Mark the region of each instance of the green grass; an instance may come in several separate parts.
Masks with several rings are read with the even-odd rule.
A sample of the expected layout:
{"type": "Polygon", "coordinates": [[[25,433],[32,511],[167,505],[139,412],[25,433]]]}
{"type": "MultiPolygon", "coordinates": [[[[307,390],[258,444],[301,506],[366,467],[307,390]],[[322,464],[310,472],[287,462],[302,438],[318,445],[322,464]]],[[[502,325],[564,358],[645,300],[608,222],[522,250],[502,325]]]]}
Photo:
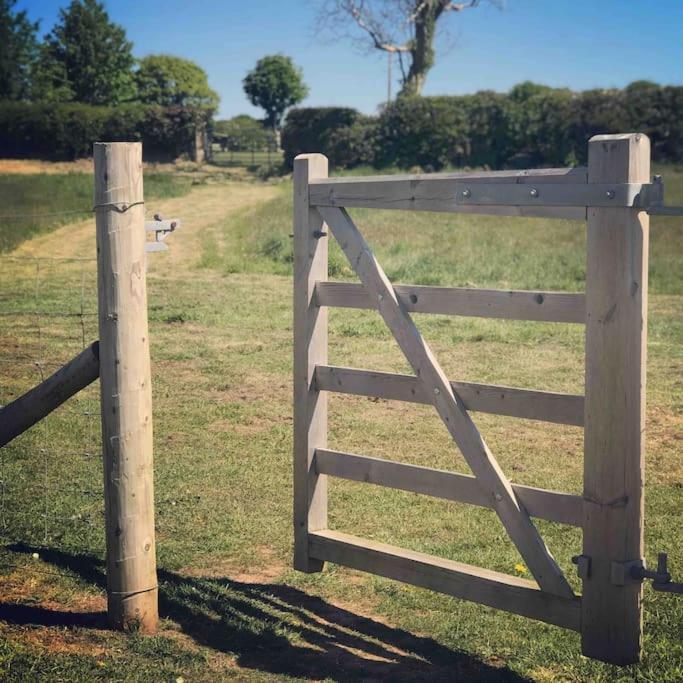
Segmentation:
{"type": "MultiPolygon", "coordinates": [[[[67,173],[63,174],[0,174],[0,253],[10,251],[26,240],[36,235],[50,231],[62,225],[86,218],[90,215],[93,202],[94,183],[92,175],[83,173],[67,173]]],[[[144,182],[146,199],[158,199],[183,195],[190,190],[192,183],[191,178],[165,173],[146,173],[144,182]]]]}
{"type": "MultiPolygon", "coordinates": [[[[322,574],[304,575],[291,571],[291,186],[284,183],[276,199],[201,223],[202,210],[240,190],[236,184],[196,188],[187,198],[187,223],[169,245],[182,258],[171,268],[165,254],[152,257],[148,276],[154,388],[156,521],[163,626],[155,639],[109,633],[101,628],[103,576],[103,541],[97,386],[78,395],[46,421],[0,451],[0,524],[7,544],[0,554],[0,598],[9,617],[0,622],[0,678],[47,680],[295,680],[678,681],[683,679],[683,599],[645,589],[645,659],[641,665],[621,669],[582,658],[577,634],[408,586],[330,565],[322,574]]],[[[452,285],[582,290],[584,273],[584,227],[570,222],[352,211],[393,279],[452,285]]],[[[646,491],[646,558],[654,566],[657,550],[668,550],[673,577],[683,579],[679,517],[683,482],[681,367],[683,363],[682,221],[652,218],[646,491]]],[[[513,574],[520,559],[492,511],[335,479],[330,486],[330,527],[513,574]]],[[[583,330],[578,326],[416,315],[418,324],[450,376],[468,380],[573,392],[583,391],[583,330]]],[[[29,359],[48,358],[54,368],[97,334],[96,317],[52,318],[28,315],[37,290],[46,312],[96,310],[93,263],[31,263],[1,260],[0,360],[9,360],[0,389],[0,404],[37,382],[41,371],[29,359]]],[[[333,395],[330,413],[330,447],[464,472],[467,467],[429,407],[333,395]]],[[[505,471],[516,482],[580,494],[582,477],[582,431],[576,428],[477,414],[473,417],[505,471]]],[[[408,370],[394,342],[374,312],[335,310],[330,315],[330,363],[395,371],[408,370]]],[[[570,557],[580,551],[580,531],[557,524],[539,523],[542,534],[576,589],[579,585],[570,557]]],[[[664,168],[669,203],[683,203],[683,174],[664,168]]],[[[351,273],[335,245],[330,268],[336,279],[351,279],[351,273]]]]}
{"type": "MultiPolygon", "coordinates": [[[[577,222],[540,219],[515,219],[481,216],[474,219],[465,215],[380,211],[357,209],[350,212],[373,246],[391,281],[425,285],[466,286],[577,291],[582,289],[585,276],[585,227],[577,222]]],[[[281,196],[230,219],[221,232],[226,238],[218,249],[214,233],[206,233],[201,264],[227,272],[270,272],[276,274],[292,274],[291,224],[282,217],[291,215],[291,184],[282,186],[281,196]]],[[[650,287],[654,294],[683,294],[683,273],[680,266],[680,255],[683,251],[683,222],[677,218],[657,217],[652,219],[650,287]]],[[[667,203],[683,205],[683,171],[671,168],[667,173],[667,203]]],[[[355,279],[354,275],[338,246],[333,242],[330,257],[330,276],[341,279],[355,279]]]]}

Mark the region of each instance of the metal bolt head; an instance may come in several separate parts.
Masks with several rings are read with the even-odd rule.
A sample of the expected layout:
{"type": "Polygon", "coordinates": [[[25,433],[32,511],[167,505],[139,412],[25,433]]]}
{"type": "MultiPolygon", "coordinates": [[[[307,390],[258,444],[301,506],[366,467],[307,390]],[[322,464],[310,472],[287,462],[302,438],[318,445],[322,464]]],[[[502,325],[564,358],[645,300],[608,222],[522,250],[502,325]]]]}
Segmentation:
{"type": "Polygon", "coordinates": [[[378,295],[378,301],[383,301],[384,297],[385,296],[381,293],[379,294],[378,295]]]}
{"type": "Polygon", "coordinates": [[[466,199],[470,198],[471,196],[471,190],[467,189],[466,189],[462,191],[462,196],[466,199]]]}
{"type": "Polygon", "coordinates": [[[608,199],[613,199],[615,196],[615,191],[611,189],[610,189],[606,191],[606,195],[608,199]]]}
{"type": "Polygon", "coordinates": [[[435,387],[434,389],[434,393],[435,395],[439,395],[440,393],[440,391],[438,387],[435,387]]]}
{"type": "Polygon", "coordinates": [[[539,195],[539,191],[535,188],[531,188],[529,192],[530,196],[534,198],[537,198],[539,195]]]}
{"type": "Polygon", "coordinates": [[[496,493],[495,496],[496,501],[500,502],[501,500],[502,502],[502,495],[500,493],[496,493]]]}

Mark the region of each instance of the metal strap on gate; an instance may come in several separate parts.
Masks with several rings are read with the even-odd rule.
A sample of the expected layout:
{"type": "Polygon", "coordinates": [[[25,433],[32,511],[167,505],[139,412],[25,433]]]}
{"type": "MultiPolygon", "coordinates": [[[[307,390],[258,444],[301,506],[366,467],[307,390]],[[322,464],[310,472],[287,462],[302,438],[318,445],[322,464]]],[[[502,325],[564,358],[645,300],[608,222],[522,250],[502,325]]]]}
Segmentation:
{"type": "Polygon", "coordinates": [[[652,215],[683,215],[683,206],[664,206],[664,185],[660,176],[654,176],[652,183],[541,183],[534,185],[517,183],[481,182],[474,180],[455,181],[455,197],[457,205],[470,206],[543,206],[572,207],[620,207],[641,209],[652,215]]]}

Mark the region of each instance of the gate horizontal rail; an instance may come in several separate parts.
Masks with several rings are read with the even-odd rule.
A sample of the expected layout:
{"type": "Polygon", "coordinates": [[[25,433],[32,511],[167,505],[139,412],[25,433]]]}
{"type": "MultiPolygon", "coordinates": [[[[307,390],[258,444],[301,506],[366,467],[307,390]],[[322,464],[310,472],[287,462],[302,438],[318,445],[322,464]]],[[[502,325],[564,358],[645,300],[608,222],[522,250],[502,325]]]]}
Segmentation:
{"type": "MultiPolygon", "coordinates": [[[[513,290],[506,291],[496,290],[410,285],[397,285],[393,286],[397,297],[406,310],[412,312],[532,321],[585,324],[585,294],[579,293],[513,290]]],[[[315,294],[317,305],[321,306],[376,310],[376,304],[371,300],[362,284],[328,281],[315,283],[315,294]]]]}
{"type": "MultiPolygon", "coordinates": [[[[486,495],[473,476],[371,457],[318,448],[315,453],[314,466],[316,473],[412,492],[452,501],[466,503],[493,509],[493,499],[486,495]]],[[[582,523],[583,499],[579,496],[567,493],[551,491],[513,483],[512,488],[530,515],[544,520],[580,527],[582,523]]]]}
{"type": "MultiPolygon", "coordinates": [[[[464,404],[466,409],[471,411],[578,426],[584,426],[584,396],[467,382],[451,381],[451,385],[464,404]]],[[[314,382],[317,390],[425,404],[433,404],[433,398],[416,376],[324,365],[317,365],[315,369],[314,382]]]]}
{"type": "Polygon", "coordinates": [[[393,579],[538,620],[573,630],[579,631],[581,614],[580,599],[560,597],[540,590],[534,582],[505,574],[409,550],[331,530],[320,530],[309,534],[309,549],[311,556],[321,561],[330,561],[373,574],[393,579]]]}
{"type": "Polygon", "coordinates": [[[530,171],[516,171],[452,173],[421,175],[326,178],[312,179],[310,183],[309,199],[311,206],[405,210],[415,210],[511,216],[546,217],[579,220],[586,220],[586,207],[510,206],[483,206],[462,204],[458,199],[457,190],[461,181],[491,183],[513,183],[533,186],[554,183],[587,183],[587,168],[574,168],[569,169],[542,169],[530,171]]]}

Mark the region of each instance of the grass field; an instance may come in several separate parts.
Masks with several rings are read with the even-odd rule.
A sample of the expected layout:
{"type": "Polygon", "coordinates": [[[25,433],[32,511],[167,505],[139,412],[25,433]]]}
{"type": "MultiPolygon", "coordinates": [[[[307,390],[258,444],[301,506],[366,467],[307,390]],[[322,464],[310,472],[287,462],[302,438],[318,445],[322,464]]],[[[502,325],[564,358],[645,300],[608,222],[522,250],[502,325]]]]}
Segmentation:
{"type": "MultiPolygon", "coordinates": [[[[156,201],[161,212],[182,217],[184,227],[169,239],[170,252],[152,256],[148,276],[154,393],[157,535],[163,626],[156,638],[116,634],[104,629],[102,500],[96,386],[75,399],[0,452],[0,520],[6,545],[0,552],[0,672],[7,680],[289,680],[680,681],[683,677],[683,600],[645,588],[645,660],[640,666],[620,669],[582,658],[577,634],[333,565],[320,574],[304,575],[291,571],[291,186],[241,182],[200,185],[184,196],[156,201]]],[[[428,284],[579,290],[583,289],[585,236],[582,224],[556,221],[352,211],[394,281],[428,284]]],[[[97,334],[95,268],[93,261],[33,261],[34,256],[93,257],[94,227],[90,218],[29,240],[0,262],[0,359],[3,369],[0,405],[32,385],[44,371],[68,359],[97,334]],[[48,360],[43,370],[33,360],[48,360]]],[[[683,486],[682,412],[683,324],[683,222],[676,219],[652,219],[646,514],[647,561],[654,565],[657,550],[669,550],[673,577],[683,579],[680,520],[683,486]]],[[[335,479],[330,490],[330,527],[513,574],[526,572],[492,511],[335,479]]],[[[583,330],[576,326],[416,315],[423,332],[452,378],[581,393],[583,389],[583,330]]],[[[463,472],[466,466],[431,408],[344,396],[331,397],[330,447],[463,472]]],[[[503,468],[515,482],[581,493],[582,431],[576,428],[477,414],[475,420],[503,468]]],[[[331,314],[330,363],[405,372],[408,368],[375,312],[334,310],[331,314]]],[[[580,532],[557,524],[539,523],[544,538],[576,588],[580,587],[570,557],[580,551],[580,532]]],[[[683,203],[683,172],[663,168],[669,203],[683,203]]],[[[335,246],[330,268],[334,279],[351,279],[350,270],[335,246]]]]}

